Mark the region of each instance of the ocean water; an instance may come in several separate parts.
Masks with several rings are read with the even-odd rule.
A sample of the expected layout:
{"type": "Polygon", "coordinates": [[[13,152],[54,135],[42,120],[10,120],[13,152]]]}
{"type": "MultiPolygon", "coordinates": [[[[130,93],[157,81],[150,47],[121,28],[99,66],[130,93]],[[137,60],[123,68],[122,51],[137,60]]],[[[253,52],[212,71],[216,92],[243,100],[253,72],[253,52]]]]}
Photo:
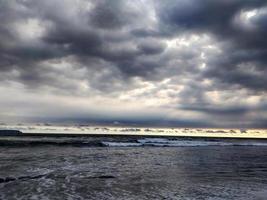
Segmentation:
{"type": "Polygon", "coordinates": [[[155,138],[107,137],[56,138],[50,137],[0,137],[0,199],[95,199],[171,199],[213,199],[217,200],[228,199],[266,199],[267,195],[267,142],[251,140],[215,140],[155,138]]]}

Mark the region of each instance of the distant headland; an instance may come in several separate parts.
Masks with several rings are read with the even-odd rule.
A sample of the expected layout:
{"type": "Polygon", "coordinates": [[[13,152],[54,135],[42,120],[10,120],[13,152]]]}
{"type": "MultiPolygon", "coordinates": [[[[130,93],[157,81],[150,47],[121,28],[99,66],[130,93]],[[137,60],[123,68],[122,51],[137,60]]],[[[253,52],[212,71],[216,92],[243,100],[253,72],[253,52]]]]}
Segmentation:
{"type": "Polygon", "coordinates": [[[0,136],[18,136],[23,134],[21,131],[17,130],[0,130],[0,136]]]}

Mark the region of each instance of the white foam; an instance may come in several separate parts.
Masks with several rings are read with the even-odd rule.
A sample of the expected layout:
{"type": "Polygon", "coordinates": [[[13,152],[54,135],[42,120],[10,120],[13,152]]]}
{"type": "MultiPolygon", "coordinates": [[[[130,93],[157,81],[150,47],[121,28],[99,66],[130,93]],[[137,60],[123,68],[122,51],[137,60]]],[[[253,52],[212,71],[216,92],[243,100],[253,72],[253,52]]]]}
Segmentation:
{"type": "Polygon", "coordinates": [[[257,142],[252,142],[250,143],[236,143],[233,145],[239,146],[237,145],[242,146],[267,146],[267,143],[261,142],[263,143],[257,142]]]}
{"type": "Polygon", "coordinates": [[[172,141],[167,139],[161,138],[144,138],[146,139],[142,139],[136,140],[140,143],[163,143],[170,142],[172,141]]]}
{"type": "Polygon", "coordinates": [[[116,147],[126,147],[137,146],[141,146],[144,144],[140,143],[125,142],[103,142],[101,143],[105,146],[116,147]]]}
{"type": "Polygon", "coordinates": [[[170,140],[162,138],[144,138],[146,139],[142,139],[136,140],[138,141],[134,143],[132,142],[102,142],[103,145],[113,147],[122,147],[141,146],[145,146],[166,147],[188,147],[207,146],[267,146],[267,142],[241,142],[243,141],[238,142],[234,142],[228,141],[230,142],[218,141],[206,141],[186,140],[170,140]]]}

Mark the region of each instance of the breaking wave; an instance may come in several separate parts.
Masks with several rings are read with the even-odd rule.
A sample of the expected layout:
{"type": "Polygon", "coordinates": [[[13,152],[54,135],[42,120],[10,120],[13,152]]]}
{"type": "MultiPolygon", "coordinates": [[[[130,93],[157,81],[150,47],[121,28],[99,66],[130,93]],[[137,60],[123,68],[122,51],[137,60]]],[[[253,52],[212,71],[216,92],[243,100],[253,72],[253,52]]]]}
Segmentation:
{"type": "Polygon", "coordinates": [[[254,141],[248,142],[240,141],[236,142],[224,141],[210,141],[190,140],[172,140],[161,138],[146,138],[144,139],[139,139],[135,142],[103,142],[101,143],[105,146],[114,147],[128,147],[145,146],[166,147],[187,147],[208,146],[267,146],[267,142],[252,142],[254,141]]]}
{"type": "Polygon", "coordinates": [[[267,146],[267,140],[262,140],[226,139],[212,139],[204,138],[206,139],[194,138],[157,138],[153,137],[149,138],[139,137],[80,137],[41,137],[0,137],[0,146],[16,146],[16,147],[49,145],[64,146],[90,147],[144,147],[148,146],[153,147],[187,147],[210,146],[267,146]]]}

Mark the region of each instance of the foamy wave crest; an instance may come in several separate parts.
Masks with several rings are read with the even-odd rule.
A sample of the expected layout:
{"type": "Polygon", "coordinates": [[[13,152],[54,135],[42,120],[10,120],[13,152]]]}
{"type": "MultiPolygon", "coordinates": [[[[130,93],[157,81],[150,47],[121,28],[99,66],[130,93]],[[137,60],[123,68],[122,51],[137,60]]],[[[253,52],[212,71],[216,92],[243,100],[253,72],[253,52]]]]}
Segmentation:
{"type": "Polygon", "coordinates": [[[0,146],[14,146],[18,147],[33,146],[49,145],[64,146],[87,147],[141,147],[145,146],[164,147],[186,147],[209,146],[267,146],[267,140],[253,140],[231,139],[227,139],[191,138],[158,138],[152,137],[150,138],[136,137],[76,137],[21,137],[11,136],[13,137],[0,137],[0,146]]]}
{"type": "Polygon", "coordinates": [[[131,142],[103,142],[101,143],[105,146],[116,147],[131,147],[144,146],[142,145],[144,144],[140,143],[135,142],[137,143],[131,142]]]}
{"type": "Polygon", "coordinates": [[[188,140],[172,140],[161,138],[146,138],[144,139],[139,139],[135,142],[102,142],[103,146],[116,147],[128,147],[145,146],[166,147],[187,147],[208,146],[267,146],[267,142],[252,142],[254,141],[249,142],[239,141],[240,142],[220,141],[208,141],[188,140]]]}

